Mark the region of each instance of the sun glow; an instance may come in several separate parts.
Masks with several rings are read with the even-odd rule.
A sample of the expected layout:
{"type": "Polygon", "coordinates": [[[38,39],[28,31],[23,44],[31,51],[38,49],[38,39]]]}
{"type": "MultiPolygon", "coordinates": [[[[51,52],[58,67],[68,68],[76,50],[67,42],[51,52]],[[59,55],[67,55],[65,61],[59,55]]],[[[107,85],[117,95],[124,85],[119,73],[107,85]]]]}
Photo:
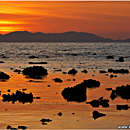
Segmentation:
{"type": "Polygon", "coordinates": [[[22,24],[22,22],[9,21],[1,21],[0,19],[0,24],[22,24]]]}

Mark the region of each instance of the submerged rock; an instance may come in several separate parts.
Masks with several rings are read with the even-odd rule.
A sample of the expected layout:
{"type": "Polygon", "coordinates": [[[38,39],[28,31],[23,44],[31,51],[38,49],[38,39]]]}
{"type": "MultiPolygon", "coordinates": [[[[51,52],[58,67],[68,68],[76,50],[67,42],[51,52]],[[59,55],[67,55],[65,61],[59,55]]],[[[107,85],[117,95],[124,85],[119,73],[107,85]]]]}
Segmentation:
{"type": "Polygon", "coordinates": [[[31,78],[39,79],[48,74],[46,69],[44,67],[40,66],[35,66],[31,67],[24,68],[24,70],[22,71],[24,75],[26,75],[30,77],[31,78]]]}
{"type": "Polygon", "coordinates": [[[118,61],[117,59],[116,62],[124,62],[124,57],[119,57],[118,61]]]}
{"type": "Polygon", "coordinates": [[[102,107],[109,107],[109,103],[108,105],[109,100],[105,99],[102,98],[104,97],[101,97],[97,100],[93,100],[89,102],[86,102],[87,105],[88,103],[92,105],[92,107],[99,107],[100,104],[102,107]]]}
{"type": "Polygon", "coordinates": [[[106,115],[107,114],[99,113],[99,112],[94,110],[93,112],[93,116],[94,120],[100,117],[102,117],[106,115]]]}
{"type": "Polygon", "coordinates": [[[115,109],[120,110],[128,110],[130,108],[127,104],[125,105],[116,105],[117,108],[115,109]]]}
{"type": "Polygon", "coordinates": [[[56,82],[62,83],[64,81],[59,78],[54,78],[56,79],[52,79],[56,82]]]}
{"type": "Polygon", "coordinates": [[[109,70],[108,68],[108,72],[113,73],[120,73],[124,74],[125,73],[129,73],[129,70],[125,69],[121,69],[117,70],[119,69],[115,70],[110,68],[109,70]]]}
{"type": "Polygon", "coordinates": [[[130,99],[130,85],[125,85],[127,86],[122,85],[121,87],[116,87],[116,89],[114,90],[112,90],[110,97],[113,101],[117,96],[119,96],[123,99],[128,99],[126,100],[130,99]]]}
{"type": "Polygon", "coordinates": [[[6,80],[10,78],[11,77],[7,74],[3,72],[0,72],[0,80],[6,80]]]}
{"type": "Polygon", "coordinates": [[[27,102],[32,103],[33,101],[33,94],[31,92],[28,94],[24,92],[18,91],[17,89],[16,93],[8,94],[7,95],[5,94],[2,95],[3,99],[1,100],[4,102],[8,101],[9,103],[11,101],[13,105],[16,101],[22,102],[24,104],[25,103],[29,103],[27,102]]]}
{"type": "Polygon", "coordinates": [[[68,71],[68,75],[69,74],[75,75],[78,71],[74,69],[72,69],[68,71]]]}

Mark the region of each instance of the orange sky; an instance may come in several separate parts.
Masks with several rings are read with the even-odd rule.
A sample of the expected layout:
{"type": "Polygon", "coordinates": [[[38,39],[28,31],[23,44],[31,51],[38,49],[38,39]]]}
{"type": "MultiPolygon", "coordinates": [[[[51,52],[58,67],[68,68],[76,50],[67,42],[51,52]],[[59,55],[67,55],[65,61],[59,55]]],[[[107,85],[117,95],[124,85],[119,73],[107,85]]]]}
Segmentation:
{"type": "Polygon", "coordinates": [[[26,30],[32,32],[38,32],[53,33],[71,31],[86,32],[93,33],[100,36],[107,37],[115,39],[121,39],[130,38],[130,1],[124,2],[118,2],[120,1],[114,2],[115,1],[109,2],[101,2],[97,1],[97,2],[84,1],[80,2],[64,1],[57,2],[55,1],[51,2],[41,1],[40,2],[32,1],[33,2],[27,1],[20,2],[12,1],[8,2],[4,1],[0,1],[0,33],[3,34],[14,31],[22,31],[26,30]]]}

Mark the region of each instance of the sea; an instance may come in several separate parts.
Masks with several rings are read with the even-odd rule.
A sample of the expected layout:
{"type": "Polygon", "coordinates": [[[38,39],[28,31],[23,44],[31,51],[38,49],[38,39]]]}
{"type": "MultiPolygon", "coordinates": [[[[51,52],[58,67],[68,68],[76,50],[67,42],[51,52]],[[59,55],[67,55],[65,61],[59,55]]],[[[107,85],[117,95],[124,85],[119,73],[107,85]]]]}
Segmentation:
{"type": "Polygon", "coordinates": [[[118,69],[122,68],[127,69],[129,69],[130,63],[130,43],[102,43],[104,42],[98,43],[48,43],[34,43],[36,42],[28,43],[13,43],[10,42],[6,43],[0,43],[0,56],[3,57],[3,55],[8,58],[2,58],[0,59],[6,63],[4,65],[0,63],[0,68],[9,71],[11,67],[12,68],[18,69],[20,65],[23,68],[29,66],[28,62],[34,62],[32,61],[39,62],[37,61],[44,62],[48,62],[46,63],[48,64],[44,65],[47,70],[48,68],[48,71],[53,72],[54,68],[61,69],[64,71],[68,71],[69,69],[74,68],[80,71],[83,69],[103,69],[107,70],[109,68],[118,69]],[[116,62],[114,61],[119,59],[119,57],[124,57],[125,62],[121,63],[122,62],[116,62]],[[111,55],[115,58],[113,59],[107,59],[107,56],[111,55]],[[35,56],[39,58],[29,59],[29,56],[35,56]]]}
{"type": "Polygon", "coordinates": [[[130,122],[130,110],[117,110],[117,105],[125,105],[127,104],[130,108],[130,101],[119,96],[114,99],[110,97],[112,91],[105,90],[108,88],[114,90],[119,86],[130,84],[130,74],[112,74],[115,76],[111,77],[111,73],[99,73],[100,70],[108,71],[109,68],[116,69],[125,69],[130,70],[130,43],[97,43],[99,42],[91,43],[78,43],[56,42],[50,43],[28,42],[18,43],[8,42],[4,43],[0,42],[0,71],[6,73],[11,77],[7,80],[0,80],[0,129],[5,129],[10,127],[18,129],[18,126],[24,126],[28,129],[116,129],[122,126],[129,126],[130,122]],[[86,88],[86,101],[81,102],[73,101],[67,101],[62,94],[63,90],[69,87],[73,87],[89,79],[92,79],[100,82],[100,86],[92,88],[86,88]],[[48,75],[40,79],[33,79],[26,76],[22,73],[14,72],[16,69],[21,71],[25,68],[31,66],[41,66],[47,69],[48,75]],[[4,99],[3,95],[15,95],[17,91],[22,91],[20,92],[33,95],[33,99],[23,102],[17,99],[4,99]],[[99,98],[102,99],[102,98],[109,101],[109,107],[104,107],[100,105],[99,107],[95,107],[85,102],[90,102],[93,100],[98,100],[99,98]],[[105,116],[94,119],[93,114],[94,111],[105,114],[105,116]],[[71,75],[63,72],[67,72],[74,68],[79,72],[75,75],[71,75]],[[46,62],[46,64],[29,64],[29,62],[46,62]],[[55,78],[59,78],[63,81],[61,83],[53,81],[55,78]],[[124,57],[124,62],[116,62],[120,57],[124,57]],[[81,73],[85,68],[89,73],[81,73]],[[108,59],[107,56],[113,56],[113,59],[108,59]],[[48,122],[42,122],[45,118],[48,122]]]}

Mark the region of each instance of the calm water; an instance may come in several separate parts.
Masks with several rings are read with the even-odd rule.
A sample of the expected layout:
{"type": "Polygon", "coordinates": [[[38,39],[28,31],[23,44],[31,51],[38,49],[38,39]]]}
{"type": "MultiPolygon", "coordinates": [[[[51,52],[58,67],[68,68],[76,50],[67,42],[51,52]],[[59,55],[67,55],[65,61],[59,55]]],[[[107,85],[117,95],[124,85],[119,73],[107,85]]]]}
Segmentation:
{"type": "Polygon", "coordinates": [[[130,43],[0,43],[0,61],[4,61],[6,63],[0,63],[0,70],[10,75],[11,78],[6,82],[0,82],[0,89],[1,93],[0,100],[0,129],[6,129],[8,125],[10,125],[17,128],[20,124],[21,125],[27,126],[28,129],[67,129],[69,128],[74,129],[78,128],[79,129],[109,129],[116,129],[118,125],[130,125],[130,110],[121,110],[123,111],[116,110],[116,105],[123,105],[128,104],[130,107],[130,101],[118,97],[114,100],[111,100],[110,97],[111,91],[106,91],[105,89],[110,87],[114,89],[118,86],[130,84],[130,74],[117,74],[117,77],[110,78],[110,73],[107,77],[106,75],[98,73],[100,69],[107,70],[108,68],[125,69],[129,69],[130,63],[130,43]],[[90,104],[86,104],[86,102],[68,102],[62,97],[61,93],[64,88],[68,87],[72,87],[86,79],[91,79],[99,80],[101,84],[100,87],[94,88],[87,88],[87,92],[86,94],[87,98],[86,101],[91,101],[95,99],[99,99],[103,95],[104,99],[109,99],[109,103],[110,107],[106,108],[101,107],[97,108],[93,108],[90,104]],[[27,63],[33,61],[44,61],[49,63],[41,66],[45,67],[49,72],[49,74],[38,82],[29,82],[30,79],[20,74],[15,73],[11,68],[17,69],[21,69],[31,65],[27,63]],[[41,99],[34,99],[32,103],[27,103],[23,104],[18,102],[18,101],[13,104],[10,102],[3,102],[2,94],[14,93],[20,89],[26,89],[27,94],[28,93],[32,92],[34,97],[41,97],[41,99]],[[53,73],[54,68],[61,69],[64,71],[68,71],[69,69],[74,68],[79,71],[75,76],[67,74],[62,74],[62,72],[57,72],[53,73]],[[95,110],[105,114],[107,115],[96,120],[92,119],[92,112],[95,110]],[[43,118],[50,119],[53,121],[46,124],[48,125],[42,125],[41,121],[39,121],[43,118]],[[125,62],[114,62],[121,56],[125,57],[125,62]],[[64,81],[61,83],[56,83],[51,79],[60,78],[64,81]],[[113,55],[116,59],[108,59],[105,57],[109,55],[113,55]],[[83,69],[87,69],[88,73],[86,74],[79,72],[83,69]],[[29,59],[29,56],[36,56],[40,58],[29,59]],[[62,117],[56,114],[62,111],[62,117]],[[9,88],[12,92],[6,92],[9,88]],[[9,58],[2,58],[3,55],[9,58]]]}
{"type": "Polygon", "coordinates": [[[33,61],[47,61],[48,63],[47,65],[43,65],[50,71],[53,71],[55,67],[56,68],[61,69],[64,71],[68,70],[71,68],[75,68],[79,70],[81,70],[85,68],[93,68],[97,67],[97,69],[106,69],[106,71],[109,67],[116,68],[127,68],[128,70],[130,63],[130,43],[0,43],[0,54],[4,54],[4,55],[9,58],[0,59],[6,62],[5,63],[4,67],[2,64],[0,65],[1,69],[8,69],[8,71],[10,67],[15,68],[17,68],[22,65],[23,68],[29,65],[28,62],[33,61]],[[121,56],[125,57],[125,61],[124,63],[118,62],[113,62],[120,57],[121,56]],[[105,57],[109,55],[112,55],[116,58],[111,60],[105,57]],[[36,59],[29,59],[28,57],[33,55],[36,56],[40,57],[36,59]],[[46,56],[50,56],[47,59],[46,56]],[[93,54],[96,53],[96,55],[93,54]]]}

